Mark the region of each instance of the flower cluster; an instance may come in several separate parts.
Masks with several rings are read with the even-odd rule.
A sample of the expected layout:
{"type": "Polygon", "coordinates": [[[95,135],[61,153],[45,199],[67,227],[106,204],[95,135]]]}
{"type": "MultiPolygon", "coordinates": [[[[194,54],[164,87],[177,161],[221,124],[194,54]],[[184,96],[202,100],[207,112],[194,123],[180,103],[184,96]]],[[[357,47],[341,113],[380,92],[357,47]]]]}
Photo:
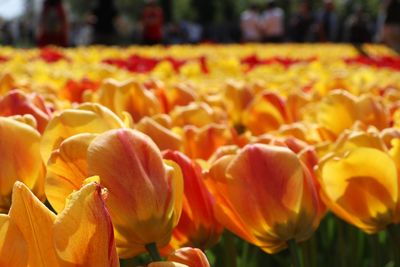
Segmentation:
{"type": "Polygon", "coordinates": [[[368,45],[364,47],[371,57],[361,57],[351,45],[254,45],[220,45],[155,47],[95,47],[68,49],[49,47],[42,49],[21,50],[4,47],[0,48],[0,231],[0,266],[120,266],[120,260],[140,256],[148,251],[154,261],[142,263],[148,266],[211,266],[203,252],[219,243],[225,229],[270,254],[277,253],[298,242],[309,240],[327,215],[331,213],[366,233],[376,233],[400,222],[400,59],[387,47],[368,45]]]}

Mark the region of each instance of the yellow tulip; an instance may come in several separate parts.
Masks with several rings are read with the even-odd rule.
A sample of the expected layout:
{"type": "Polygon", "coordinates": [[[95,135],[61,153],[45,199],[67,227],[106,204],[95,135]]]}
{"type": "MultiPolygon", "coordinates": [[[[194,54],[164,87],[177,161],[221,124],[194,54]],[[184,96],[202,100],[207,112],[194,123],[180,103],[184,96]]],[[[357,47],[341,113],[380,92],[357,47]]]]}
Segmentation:
{"type": "Polygon", "coordinates": [[[92,103],[86,103],[79,106],[75,109],[69,109],[61,111],[61,112],[53,117],[49,122],[43,134],[41,142],[41,152],[43,160],[47,162],[53,150],[57,148],[63,140],[73,135],[81,133],[100,133],[112,129],[120,128],[124,127],[124,124],[120,118],[107,108],[101,105],[92,103]]]}
{"type": "Polygon", "coordinates": [[[359,228],[368,233],[375,233],[385,228],[394,218],[398,194],[398,182],[397,171],[395,163],[388,154],[375,148],[365,147],[357,147],[349,149],[342,153],[334,154],[321,162],[318,167],[320,184],[323,193],[322,197],[328,207],[338,216],[359,228]]]}

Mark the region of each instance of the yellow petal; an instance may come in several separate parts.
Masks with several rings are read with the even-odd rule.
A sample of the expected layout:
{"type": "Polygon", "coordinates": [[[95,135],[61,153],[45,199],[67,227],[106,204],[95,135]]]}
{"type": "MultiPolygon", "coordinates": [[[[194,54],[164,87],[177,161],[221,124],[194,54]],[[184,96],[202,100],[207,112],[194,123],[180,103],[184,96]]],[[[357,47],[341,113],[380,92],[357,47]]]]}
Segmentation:
{"type": "Polygon", "coordinates": [[[26,241],[29,249],[29,256],[28,258],[29,266],[40,267],[52,266],[56,267],[59,266],[57,257],[54,249],[53,240],[52,227],[56,216],[43,205],[22,182],[16,182],[14,186],[12,200],[12,205],[9,214],[11,219],[11,223],[15,223],[20,230],[26,241]]]}
{"type": "Polygon", "coordinates": [[[54,242],[56,250],[62,262],[61,266],[71,266],[66,263],[74,264],[73,266],[100,266],[108,267],[119,266],[119,261],[116,252],[112,222],[105,205],[100,185],[93,182],[86,185],[69,197],[67,205],[63,212],[59,214],[54,224],[54,242]]]}
{"type": "Polygon", "coordinates": [[[89,134],[86,133],[82,134],[78,134],[68,138],[61,143],[59,148],[52,153],[47,165],[47,175],[45,187],[46,196],[54,209],[58,212],[62,211],[64,208],[66,199],[73,191],[77,190],[81,187],[84,180],[88,177],[87,162],[87,150],[90,143],[96,136],[96,134],[89,134]]]}
{"type": "Polygon", "coordinates": [[[80,105],[77,109],[71,109],[65,110],[52,118],[49,122],[43,134],[41,142],[41,152],[43,160],[47,162],[50,157],[53,150],[57,148],[63,140],[73,135],[81,133],[100,133],[112,129],[124,127],[124,123],[111,111],[105,107],[98,104],[90,103],[80,105]]]}
{"type": "Polygon", "coordinates": [[[363,147],[352,149],[342,157],[333,157],[324,162],[320,167],[321,171],[321,186],[327,199],[329,207],[339,216],[367,232],[375,232],[383,228],[391,221],[398,195],[398,186],[396,165],[389,155],[377,149],[363,147]]]}

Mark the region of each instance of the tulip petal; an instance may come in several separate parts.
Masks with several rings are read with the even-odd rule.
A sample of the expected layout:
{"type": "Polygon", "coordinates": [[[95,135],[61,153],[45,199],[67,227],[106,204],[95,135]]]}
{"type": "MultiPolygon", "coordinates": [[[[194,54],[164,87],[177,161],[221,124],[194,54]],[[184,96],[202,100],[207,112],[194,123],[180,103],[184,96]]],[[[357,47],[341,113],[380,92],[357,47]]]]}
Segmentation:
{"type": "Polygon", "coordinates": [[[98,104],[90,103],[80,105],[77,109],[65,110],[52,118],[49,122],[43,134],[41,142],[41,152],[43,160],[47,162],[51,155],[52,151],[58,147],[63,140],[73,135],[81,133],[101,133],[108,130],[118,128],[123,128],[124,124],[114,113],[105,107],[98,104]]]}
{"type": "Polygon", "coordinates": [[[96,136],[95,134],[88,134],[78,134],[68,138],[61,143],[59,148],[52,153],[47,165],[47,175],[45,187],[46,195],[53,208],[58,212],[62,211],[64,208],[66,199],[73,191],[77,190],[81,187],[84,180],[88,177],[87,156],[87,150],[90,143],[96,136]]]}
{"type": "Polygon", "coordinates": [[[68,266],[67,263],[82,266],[102,266],[106,267],[119,266],[119,261],[116,252],[112,222],[104,203],[104,197],[100,185],[93,183],[89,183],[73,194],[69,197],[67,205],[63,212],[59,214],[54,224],[54,240],[56,249],[59,257],[65,262],[62,266],[68,266]]]}
{"type": "Polygon", "coordinates": [[[47,209],[32,193],[22,182],[16,182],[14,186],[12,198],[12,205],[9,214],[12,223],[15,223],[20,230],[26,241],[29,249],[29,256],[28,258],[29,266],[41,267],[50,266],[59,266],[57,256],[54,249],[53,240],[53,235],[51,230],[56,217],[57,216],[47,209]]]}
{"type": "Polygon", "coordinates": [[[10,219],[8,215],[0,214],[0,266],[4,266],[23,267],[27,266],[27,257],[24,255],[28,255],[28,248],[22,234],[18,228],[10,219]]]}
{"type": "Polygon", "coordinates": [[[44,182],[45,168],[40,156],[39,144],[40,140],[40,135],[36,130],[22,122],[19,122],[10,118],[0,117],[0,149],[1,153],[0,170],[0,211],[7,211],[10,205],[11,196],[11,192],[15,181],[19,180],[24,182],[28,187],[32,189],[39,198],[43,199],[44,195],[44,182]]]}
{"type": "Polygon", "coordinates": [[[397,172],[395,164],[387,154],[377,149],[361,147],[353,149],[342,157],[334,157],[328,160],[321,165],[321,185],[327,198],[328,204],[337,215],[368,232],[375,232],[385,227],[391,220],[392,215],[398,195],[398,189],[397,172]]]}

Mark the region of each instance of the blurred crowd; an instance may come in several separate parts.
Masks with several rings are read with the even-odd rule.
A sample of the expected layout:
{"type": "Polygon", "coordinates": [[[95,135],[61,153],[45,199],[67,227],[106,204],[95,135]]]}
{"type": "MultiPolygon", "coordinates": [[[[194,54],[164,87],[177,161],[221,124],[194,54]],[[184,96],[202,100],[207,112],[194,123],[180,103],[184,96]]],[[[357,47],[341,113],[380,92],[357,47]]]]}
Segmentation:
{"type": "Polygon", "coordinates": [[[372,19],[360,3],[353,5],[351,13],[344,19],[344,23],[339,22],[339,15],[332,0],[325,0],[321,9],[313,10],[309,1],[301,1],[296,11],[286,21],[284,10],[280,8],[275,0],[269,0],[265,5],[251,4],[241,15],[241,29],[243,42],[281,42],[285,41],[296,42],[343,42],[356,43],[383,42],[395,48],[399,49],[400,39],[400,1],[396,0],[392,0],[382,1],[380,10],[376,20],[372,19]]]}
{"type": "Polygon", "coordinates": [[[318,8],[313,8],[314,1],[299,1],[294,10],[287,15],[277,0],[267,0],[263,3],[257,2],[252,3],[242,12],[237,20],[217,24],[205,23],[197,19],[174,21],[166,21],[163,9],[156,0],[144,0],[138,21],[133,23],[126,19],[118,9],[113,0],[94,0],[91,8],[80,20],[72,19],[62,0],[44,0],[40,16],[36,25],[23,20],[18,24],[8,22],[1,24],[0,43],[7,45],[15,45],[17,40],[34,40],[35,45],[42,46],[50,45],[69,46],[78,46],[94,44],[101,44],[105,45],[139,43],[147,45],[160,44],[171,44],[209,42],[225,43],[236,42],[344,42],[355,43],[382,42],[400,51],[400,0],[381,0],[380,8],[373,16],[366,9],[360,1],[350,6],[350,11],[343,15],[337,9],[333,0],[324,0],[322,5],[318,8]],[[125,37],[125,43],[120,41],[125,37]]]}

